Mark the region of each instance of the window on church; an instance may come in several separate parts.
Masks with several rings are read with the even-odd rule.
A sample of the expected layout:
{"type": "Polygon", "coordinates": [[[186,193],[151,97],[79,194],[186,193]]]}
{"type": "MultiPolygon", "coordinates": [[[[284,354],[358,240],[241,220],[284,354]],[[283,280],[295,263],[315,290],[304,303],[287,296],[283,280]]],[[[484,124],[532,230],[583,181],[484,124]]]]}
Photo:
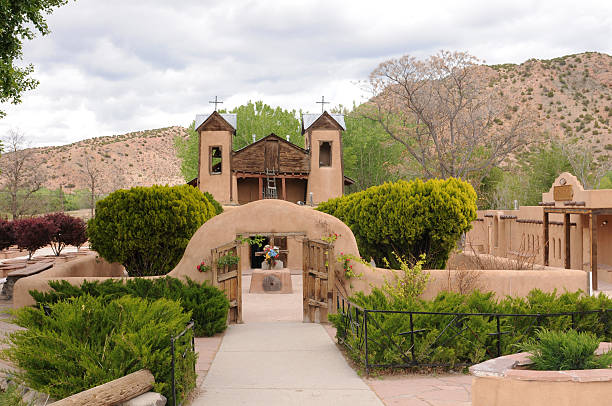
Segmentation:
{"type": "Polygon", "coordinates": [[[320,143],[319,158],[319,166],[322,167],[330,167],[331,165],[331,142],[322,142],[320,143]]]}
{"type": "Polygon", "coordinates": [[[211,146],[210,149],[210,174],[222,174],[222,150],[221,146],[211,146]]]}

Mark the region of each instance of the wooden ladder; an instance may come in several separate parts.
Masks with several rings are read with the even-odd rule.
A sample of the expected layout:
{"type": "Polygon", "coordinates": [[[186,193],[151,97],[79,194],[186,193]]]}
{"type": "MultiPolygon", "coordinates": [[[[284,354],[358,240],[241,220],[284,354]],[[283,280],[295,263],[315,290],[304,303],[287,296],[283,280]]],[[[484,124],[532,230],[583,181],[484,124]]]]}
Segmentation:
{"type": "Polygon", "coordinates": [[[265,198],[270,199],[277,199],[278,197],[277,189],[276,184],[276,178],[274,177],[275,173],[273,170],[270,170],[266,169],[266,189],[265,198]]]}

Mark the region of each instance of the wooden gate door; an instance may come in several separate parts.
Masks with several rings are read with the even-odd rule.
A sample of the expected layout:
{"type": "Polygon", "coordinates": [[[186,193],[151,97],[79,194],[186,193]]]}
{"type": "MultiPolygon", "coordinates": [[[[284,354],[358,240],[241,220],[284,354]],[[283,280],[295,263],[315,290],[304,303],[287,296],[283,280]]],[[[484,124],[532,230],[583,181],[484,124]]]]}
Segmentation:
{"type": "Polygon", "coordinates": [[[242,279],[240,262],[239,258],[237,264],[231,265],[226,265],[218,266],[219,259],[228,255],[238,257],[240,243],[234,242],[227,244],[212,250],[212,262],[213,280],[218,288],[224,291],[230,303],[228,318],[228,323],[242,323],[242,288],[241,283],[242,279]]]}
{"type": "Polygon", "coordinates": [[[328,310],[332,308],[333,303],[334,273],[335,258],[332,245],[323,241],[318,241],[305,239],[303,245],[303,322],[327,322],[327,318],[328,310]]]}

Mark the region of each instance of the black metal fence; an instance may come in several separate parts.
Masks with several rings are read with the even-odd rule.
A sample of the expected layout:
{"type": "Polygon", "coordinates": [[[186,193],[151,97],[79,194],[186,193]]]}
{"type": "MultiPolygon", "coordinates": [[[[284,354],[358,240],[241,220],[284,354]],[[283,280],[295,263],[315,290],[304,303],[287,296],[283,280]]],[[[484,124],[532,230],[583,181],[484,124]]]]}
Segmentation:
{"type": "MultiPolygon", "coordinates": [[[[176,381],[176,366],[177,362],[176,353],[177,345],[181,343],[181,340],[190,340],[191,345],[186,346],[185,350],[179,355],[184,359],[186,358],[189,352],[195,353],[195,344],[194,323],[195,322],[191,321],[182,332],[177,335],[178,336],[171,337],[171,347],[172,357],[171,361],[172,375],[172,405],[177,406],[176,381]],[[191,332],[191,335],[186,333],[191,332]]],[[[195,375],[195,361],[193,367],[195,375]]]]}
{"type": "Polygon", "coordinates": [[[612,309],[604,309],[570,312],[534,314],[468,313],[409,311],[365,309],[338,295],[337,304],[337,312],[341,317],[341,325],[338,329],[338,342],[345,346],[350,355],[364,366],[367,375],[374,368],[453,367],[463,367],[509,353],[516,352],[517,345],[533,335],[534,329],[541,327],[560,329],[571,328],[582,330],[584,326],[597,326],[608,335],[612,330],[612,309]],[[454,357],[453,362],[447,360],[454,357]]]}

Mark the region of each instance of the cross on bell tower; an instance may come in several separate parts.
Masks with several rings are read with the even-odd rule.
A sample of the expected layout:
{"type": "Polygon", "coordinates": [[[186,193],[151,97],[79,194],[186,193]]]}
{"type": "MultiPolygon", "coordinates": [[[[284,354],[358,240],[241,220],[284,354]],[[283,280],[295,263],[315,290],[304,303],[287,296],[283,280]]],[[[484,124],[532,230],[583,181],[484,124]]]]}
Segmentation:
{"type": "Polygon", "coordinates": [[[213,101],[209,101],[210,104],[214,104],[215,105],[214,110],[215,111],[217,111],[217,105],[219,104],[223,104],[223,102],[218,100],[218,98],[219,97],[215,96],[215,100],[213,101]]]}
{"type": "Polygon", "coordinates": [[[315,102],[318,104],[321,104],[322,111],[322,115],[323,114],[325,110],[324,105],[326,104],[330,104],[330,102],[326,102],[324,98],[324,96],[322,96],[322,99],[323,100],[315,102]]]}

